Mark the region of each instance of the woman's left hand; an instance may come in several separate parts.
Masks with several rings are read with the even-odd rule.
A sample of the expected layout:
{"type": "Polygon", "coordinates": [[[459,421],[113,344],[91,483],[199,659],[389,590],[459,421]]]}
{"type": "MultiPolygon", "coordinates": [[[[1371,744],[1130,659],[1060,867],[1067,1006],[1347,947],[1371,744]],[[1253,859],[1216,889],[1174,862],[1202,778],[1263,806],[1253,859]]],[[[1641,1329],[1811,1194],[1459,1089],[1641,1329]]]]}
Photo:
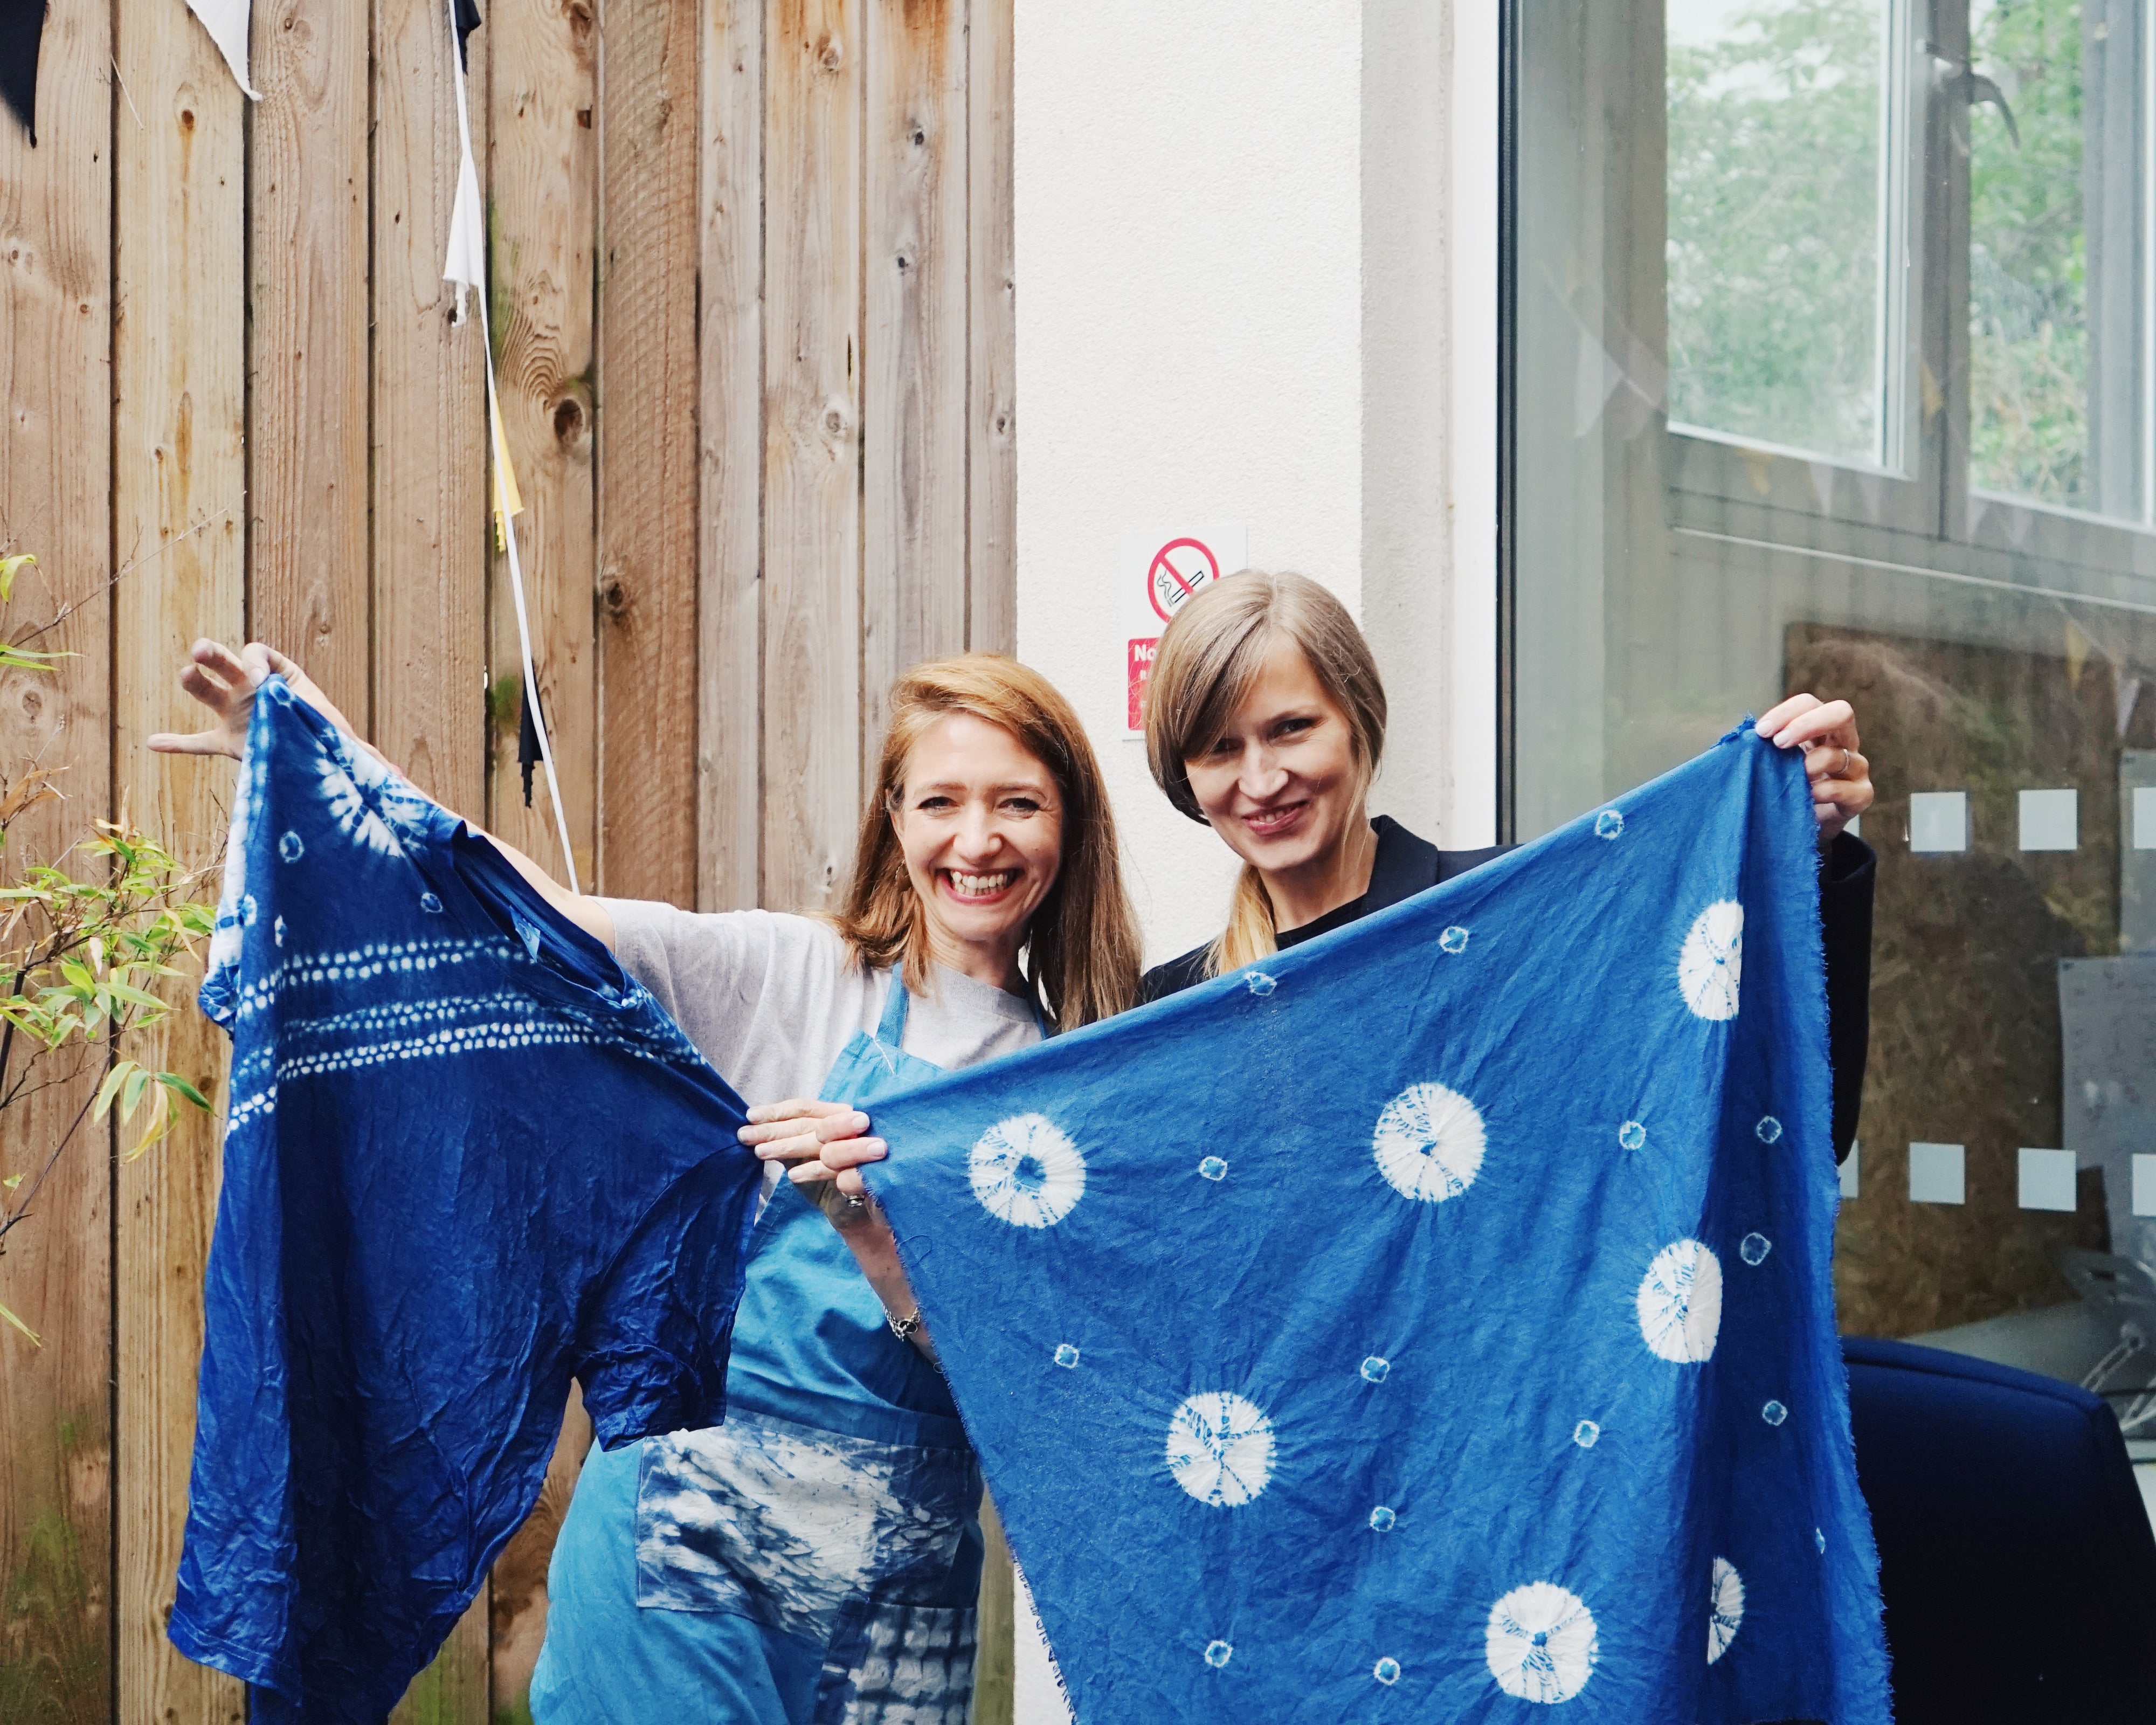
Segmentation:
{"type": "Polygon", "coordinates": [[[1788,697],[1756,721],[1757,732],[1780,748],[1802,747],[1822,845],[1829,843],[1871,806],[1875,795],[1867,758],[1860,752],[1858,731],[1851,706],[1841,699],[1825,703],[1808,692],[1788,697]]]}

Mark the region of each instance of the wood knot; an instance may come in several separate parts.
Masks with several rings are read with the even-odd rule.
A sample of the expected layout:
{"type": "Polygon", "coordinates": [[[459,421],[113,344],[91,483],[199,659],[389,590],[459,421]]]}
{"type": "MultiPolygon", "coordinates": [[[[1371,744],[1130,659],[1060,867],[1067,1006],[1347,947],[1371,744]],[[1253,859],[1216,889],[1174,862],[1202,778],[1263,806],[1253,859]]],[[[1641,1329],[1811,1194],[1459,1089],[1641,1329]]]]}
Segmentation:
{"type": "Polygon", "coordinates": [[[178,118],[180,126],[184,131],[192,132],[196,126],[196,117],[193,110],[183,108],[179,113],[178,118]]]}
{"type": "Polygon", "coordinates": [[[814,51],[819,64],[826,71],[836,72],[843,66],[844,58],[843,46],[839,39],[834,35],[826,35],[818,44],[814,51]]]}
{"type": "Polygon", "coordinates": [[[911,141],[916,148],[926,145],[927,140],[925,130],[916,125],[911,132],[911,141]]]}
{"type": "Polygon", "coordinates": [[[824,427],[827,436],[835,440],[843,437],[845,429],[845,418],[843,413],[836,408],[827,408],[824,421],[824,427]]]}
{"type": "Polygon", "coordinates": [[[583,410],[575,397],[564,397],[553,408],[552,424],[557,440],[566,445],[573,443],[581,433],[583,424],[583,410]]]}
{"type": "Polygon", "coordinates": [[[593,28],[593,16],[591,7],[582,0],[572,0],[564,10],[572,35],[580,44],[591,35],[593,28]]]}
{"type": "Polygon", "coordinates": [[[911,265],[911,259],[906,254],[901,253],[896,255],[896,266],[901,272],[906,270],[911,265]]]}
{"type": "Polygon", "coordinates": [[[619,622],[625,617],[629,608],[629,596],[626,587],[618,574],[609,572],[601,580],[599,596],[603,608],[610,620],[619,622]]]}

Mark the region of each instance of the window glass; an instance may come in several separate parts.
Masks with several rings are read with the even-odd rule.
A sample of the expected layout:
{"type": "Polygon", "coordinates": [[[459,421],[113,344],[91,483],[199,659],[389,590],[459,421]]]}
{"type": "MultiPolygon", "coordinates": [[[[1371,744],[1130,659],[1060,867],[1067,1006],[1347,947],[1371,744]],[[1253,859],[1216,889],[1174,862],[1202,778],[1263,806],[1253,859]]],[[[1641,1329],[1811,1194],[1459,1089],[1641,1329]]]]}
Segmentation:
{"type": "Polygon", "coordinates": [[[1880,461],[1882,425],[1881,328],[1885,306],[1880,267],[1886,151],[1881,67],[1888,11],[1881,0],[1670,0],[1667,53],[1669,414],[1680,423],[1871,464],[1880,461]]]}
{"type": "Polygon", "coordinates": [[[1511,401],[1517,449],[1510,495],[1512,831],[1530,839],[1708,747],[1735,721],[1801,689],[1854,703],[1879,798],[1860,831],[1876,866],[1870,1056],[1856,1163],[1846,1170],[1835,1271],[1844,1328],[1956,1348],[2101,1388],[2156,1461],[2156,1353],[2118,1355],[2118,1323],[2078,1299],[2091,1253],[2156,1263],[2156,536],[2137,526],[2145,496],[2146,0],[1519,0],[1511,401]]]}
{"type": "MultiPolygon", "coordinates": [[[[2090,377],[2102,357],[2092,351],[2090,254],[2084,205],[2084,171],[2105,168],[2103,159],[2084,160],[2083,20],[2078,0],[1972,0],[1969,21],[1969,279],[1970,483],[1979,489],[2059,506],[2134,513],[2133,486],[2107,498],[2091,464],[2090,377]]],[[[2113,172],[2133,172],[2130,141],[2123,160],[2109,164],[2113,172]]]]}

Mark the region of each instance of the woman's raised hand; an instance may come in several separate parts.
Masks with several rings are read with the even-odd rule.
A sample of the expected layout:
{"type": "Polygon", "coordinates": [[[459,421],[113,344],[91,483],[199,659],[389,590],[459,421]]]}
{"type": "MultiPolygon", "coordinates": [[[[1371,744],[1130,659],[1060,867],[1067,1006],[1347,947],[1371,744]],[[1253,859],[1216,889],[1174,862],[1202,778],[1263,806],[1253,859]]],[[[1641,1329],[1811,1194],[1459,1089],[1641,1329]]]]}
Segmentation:
{"type": "MultiPolygon", "coordinates": [[[[754,1149],[758,1158],[787,1163],[790,1178],[804,1188],[834,1180],[838,1173],[821,1160],[827,1147],[842,1142],[858,1153],[858,1160],[880,1159],[886,1149],[880,1140],[865,1137],[870,1125],[868,1116],[846,1103],[793,1099],[750,1108],[747,1124],[737,1132],[740,1142],[754,1149]]],[[[839,1189],[849,1196],[860,1196],[863,1189],[857,1174],[839,1189]]]]}
{"type": "Polygon", "coordinates": [[[1871,806],[1875,795],[1867,759],[1859,750],[1860,739],[1852,707],[1845,700],[1823,702],[1810,693],[1799,693],[1782,701],[1755,721],[1757,732],[1781,748],[1799,747],[1805,752],[1805,765],[1822,842],[1830,841],[1871,806]]]}
{"type": "Polygon", "coordinates": [[[192,733],[157,733],[148,738],[148,747],[156,752],[201,755],[223,755],[236,759],[242,757],[258,686],[271,674],[281,675],[294,693],[357,741],[351,725],[294,660],[262,643],[251,643],[237,653],[223,644],[206,638],[196,640],[179,678],[183,691],[208,708],[215,721],[208,729],[192,733]]]}

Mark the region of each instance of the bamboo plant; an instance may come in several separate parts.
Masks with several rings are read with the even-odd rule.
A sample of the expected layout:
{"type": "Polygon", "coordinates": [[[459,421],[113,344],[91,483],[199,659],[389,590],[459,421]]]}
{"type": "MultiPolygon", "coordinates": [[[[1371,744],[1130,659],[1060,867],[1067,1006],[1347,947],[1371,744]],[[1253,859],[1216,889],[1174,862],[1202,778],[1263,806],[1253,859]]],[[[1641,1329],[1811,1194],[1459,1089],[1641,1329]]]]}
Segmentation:
{"type": "MultiPolygon", "coordinates": [[[[101,819],[52,863],[20,866],[0,891],[0,963],[6,993],[0,995],[0,1144],[21,1144],[18,1111],[42,1092],[76,1081],[86,1068],[103,1065],[104,1079],[30,1168],[0,1169],[0,1257],[13,1230],[32,1218],[37,1194],[87,1119],[104,1120],[113,1112],[134,1130],[126,1157],[139,1158],[172,1128],[176,1106],[208,1111],[209,1100],[182,1074],[146,1067],[122,1051],[175,1009],[171,982],[188,973],[214,923],[214,906],[204,899],[209,870],[191,870],[131,820],[124,806],[116,821],[101,819]]],[[[52,771],[33,761],[0,778],[0,861],[5,861],[9,827],[33,808],[64,796],[52,771]]],[[[49,675],[59,655],[0,639],[0,670],[49,675]]],[[[15,579],[35,559],[25,554],[0,557],[0,606],[10,602],[15,579]]],[[[39,1338],[19,1315],[0,1301],[0,1320],[35,1344],[39,1338]]]]}

